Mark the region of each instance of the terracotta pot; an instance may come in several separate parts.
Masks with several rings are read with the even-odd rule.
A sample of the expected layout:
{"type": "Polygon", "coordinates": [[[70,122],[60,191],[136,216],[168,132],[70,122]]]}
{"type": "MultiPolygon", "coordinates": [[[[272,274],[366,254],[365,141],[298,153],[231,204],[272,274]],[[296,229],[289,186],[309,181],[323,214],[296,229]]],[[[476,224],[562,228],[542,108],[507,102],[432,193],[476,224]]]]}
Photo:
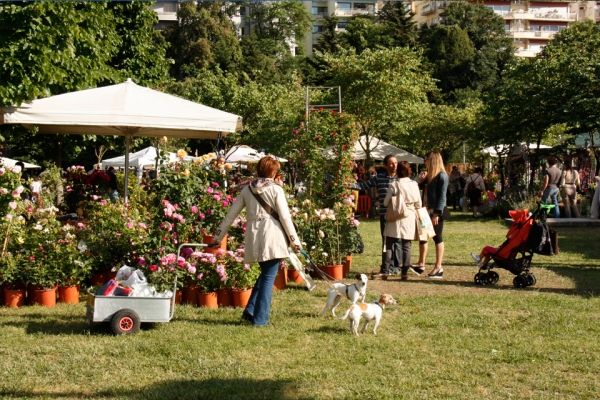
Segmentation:
{"type": "Polygon", "coordinates": [[[67,304],[79,304],[79,285],[72,285],[70,286],[60,286],[58,289],[58,298],[59,302],[67,304]]]}
{"type": "Polygon", "coordinates": [[[348,255],[344,257],[343,264],[343,276],[344,278],[347,277],[350,271],[352,263],[352,256],[350,255],[348,255]]]}
{"type": "Polygon", "coordinates": [[[335,280],[339,280],[343,279],[343,264],[337,264],[333,265],[329,265],[325,267],[325,272],[331,279],[335,280]]]}
{"type": "Polygon", "coordinates": [[[224,288],[217,290],[217,298],[218,306],[221,307],[231,307],[233,303],[231,294],[231,290],[228,288],[224,288]]]}
{"type": "Polygon", "coordinates": [[[175,304],[182,304],[183,298],[183,294],[182,290],[177,290],[175,294],[175,304]]]}
{"type": "Polygon", "coordinates": [[[13,288],[5,286],[3,292],[4,304],[8,307],[12,308],[16,308],[21,307],[24,303],[26,295],[26,290],[23,288],[13,288]]]}
{"type": "Polygon", "coordinates": [[[217,294],[216,292],[198,292],[198,303],[200,307],[212,309],[217,309],[218,307],[217,294]]]}
{"type": "Polygon", "coordinates": [[[182,303],[191,305],[198,306],[198,293],[199,289],[197,285],[187,285],[180,291],[178,292],[182,293],[182,303]]]}
{"type": "Polygon", "coordinates": [[[33,287],[30,289],[31,299],[30,304],[34,304],[41,305],[47,307],[54,307],[56,304],[56,296],[57,294],[56,287],[52,288],[45,288],[33,287]]]}
{"type": "Polygon", "coordinates": [[[279,289],[277,290],[282,290],[286,289],[287,285],[287,268],[282,262],[282,264],[279,269],[278,273],[274,282],[274,288],[279,289]]]}
{"type": "MultiPolygon", "coordinates": [[[[205,247],[201,250],[204,252],[214,254],[218,252],[220,250],[226,250],[227,248],[227,243],[228,235],[226,234],[221,241],[219,245],[219,247],[205,247]]],[[[208,244],[212,243],[213,241],[213,237],[215,236],[211,235],[203,234],[203,243],[208,244]]]]}
{"type": "Polygon", "coordinates": [[[288,277],[288,281],[292,281],[298,284],[302,284],[303,282],[303,280],[299,273],[299,272],[292,268],[291,268],[287,270],[288,277]]]}
{"type": "Polygon", "coordinates": [[[241,289],[233,288],[231,291],[232,298],[234,307],[243,308],[245,308],[250,298],[252,291],[252,289],[241,289]]]}

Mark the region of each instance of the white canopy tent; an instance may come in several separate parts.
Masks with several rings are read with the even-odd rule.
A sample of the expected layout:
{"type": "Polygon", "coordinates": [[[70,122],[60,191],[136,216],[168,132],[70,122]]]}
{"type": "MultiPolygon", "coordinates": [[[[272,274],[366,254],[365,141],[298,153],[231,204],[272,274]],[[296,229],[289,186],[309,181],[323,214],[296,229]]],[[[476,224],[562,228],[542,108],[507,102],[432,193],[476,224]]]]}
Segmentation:
{"type": "MultiPolygon", "coordinates": [[[[157,150],[153,145],[135,152],[129,154],[129,167],[140,168],[152,168],[156,166],[158,156],[157,150]]],[[[111,166],[119,168],[125,168],[125,155],[112,158],[103,160],[101,164],[103,168],[111,166]]],[[[172,162],[177,161],[178,157],[176,153],[168,152],[168,162],[172,162]]],[[[187,155],[184,160],[191,161],[195,158],[187,155]]]]}
{"type": "Polygon", "coordinates": [[[124,83],[103,87],[78,91],[36,100],[17,107],[2,108],[0,124],[19,124],[27,126],[38,126],[41,133],[116,135],[125,136],[125,199],[127,202],[127,195],[129,160],[129,148],[132,137],[159,137],[166,136],[184,138],[196,138],[215,139],[233,132],[241,127],[241,117],[191,101],[137,85],[129,79],[124,83]]]}
{"type": "MultiPolygon", "coordinates": [[[[487,147],[481,150],[481,153],[489,155],[491,157],[498,157],[498,152],[502,152],[501,153],[509,151],[515,145],[498,144],[500,145],[487,147]]],[[[528,149],[530,151],[535,151],[537,148],[537,144],[533,144],[521,143],[521,146],[528,149]]],[[[551,146],[540,144],[539,149],[547,149],[551,148],[551,146]]]]}
{"type": "Polygon", "coordinates": [[[245,145],[237,145],[230,148],[225,155],[225,162],[230,163],[247,163],[258,162],[261,157],[260,152],[253,148],[249,146],[245,145]]]}
{"type": "MultiPolygon", "coordinates": [[[[3,166],[11,168],[15,166],[18,161],[13,159],[4,157],[0,157],[0,164],[3,166]]],[[[24,166],[24,169],[37,169],[41,168],[40,166],[30,163],[26,162],[22,162],[24,166]]]]}
{"type": "MultiPolygon", "coordinates": [[[[235,145],[229,149],[225,155],[225,162],[230,163],[257,163],[260,159],[266,155],[266,154],[246,145],[235,145]]],[[[287,159],[272,155],[280,162],[287,162],[287,159]]]]}
{"type": "Polygon", "coordinates": [[[352,155],[354,160],[364,160],[367,158],[366,149],[370,149],[370,158],[376,160],[383,160],[387,154],[391,154],[395,155],[398,161],[406,161],[412,164],[423,164],[424,159],[386,142],[374,136],[370,136],[367,142],[367,135],[363,135],[355,142],[352,155]]]}

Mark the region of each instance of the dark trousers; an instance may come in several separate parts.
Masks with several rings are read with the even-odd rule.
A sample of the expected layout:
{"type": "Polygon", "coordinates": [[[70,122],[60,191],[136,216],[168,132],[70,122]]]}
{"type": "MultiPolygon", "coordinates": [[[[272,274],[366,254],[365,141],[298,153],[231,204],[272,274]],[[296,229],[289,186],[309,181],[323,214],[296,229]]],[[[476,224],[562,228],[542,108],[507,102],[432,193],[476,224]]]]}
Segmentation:
{"type": "Polygon", "coordinates": [[[386,237],[386,248],[384,269],[384,273],[390,273],[401,267],[402,274],[406,274],[410,266],[411,248],[411,241],[409,240],[389,237],[386,237]]]}

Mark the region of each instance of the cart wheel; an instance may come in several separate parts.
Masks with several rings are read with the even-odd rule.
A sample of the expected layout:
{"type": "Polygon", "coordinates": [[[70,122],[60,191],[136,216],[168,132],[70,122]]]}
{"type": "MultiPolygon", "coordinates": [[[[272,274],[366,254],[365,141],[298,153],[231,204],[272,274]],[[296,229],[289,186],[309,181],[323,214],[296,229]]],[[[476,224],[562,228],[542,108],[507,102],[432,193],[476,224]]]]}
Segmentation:
{"type": "Polygon", "coordinates": [[[513,279],[513,284],[515,288],[523,288],[527,286],[527,281],[525,277],[526,276],[518,275],[513,279]]]}
{"type": "Polygon", "coordinates": [[[474,277],[474,283],[477,285],[484,285],[485,274],[480,272],[478,272],[474,277]]]}
{"type": "Polygon", "coordinates": [[[527,274],[525,277],[527,282],[527,286],[531,286],[535,285],[536,281],[536,279],[534,275],[532,274],[527,274]]]}
{"type": "Polygon", "coordinates": [[[111,328],[114,334],[119,335],[124,335],[136,333],[140,328],[140,319],[137,313],[130,309],[122,309],[115,313],[111,320],[111,328]]]}
{"type": "Polygon", "coordinates": [[[490,271],[489,273],[488,271],[488,281],[490,285],[494,285],[498,283],[499,279],[499,275],[498,273],[494,271],[490,271]]]}

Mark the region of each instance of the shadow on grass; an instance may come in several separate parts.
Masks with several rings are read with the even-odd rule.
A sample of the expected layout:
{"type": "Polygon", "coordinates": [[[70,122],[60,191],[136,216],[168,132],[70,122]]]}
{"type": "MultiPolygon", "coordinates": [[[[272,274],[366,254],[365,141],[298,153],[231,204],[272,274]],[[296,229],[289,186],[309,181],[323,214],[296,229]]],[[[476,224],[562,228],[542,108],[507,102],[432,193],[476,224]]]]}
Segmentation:
{"type": "Polygon", "coordinates": [[[347,325],[345,322],[344,327],[339,326],[333,327],[335,326],[322,326],[318,328],[314,329],[310,329],[306,331],[308,332],[320,333],[337,334],[347,334],[348,330],[347,325]]]}
{"type": "Polygon", "coordinates": [[[0,397],[7,398],[46,398],[50,399],[71,398],[112,398],[117,397],[121,398],[150,400],[155,399],[245,399],[249,398],[260,399],[304,399],[297,394],[297,386],[290,380],[220,379],[213,378],[205,380],[174,380],[157,383],[144,388],[126,389],[117,388],[92,392],[84,390],[78,391],[49,391],[33,390],[29,391],[21,390],[12,391],[8,390],[0,390],[0,397]]]}
{"type": "Polygon", "coordinates": [[[595,284],[585,280],[581,270],[570,268],[547,268],[558,274],[562,274],[574,280],[577,288],[549,288],[541,287],[539,281],[535,286],[518,289],[511,285],[502,285],[480,286],[472,282],[452,280],[423,280],[417,282],[434,285],[447,286],[469,287],[484,290],[498,290],[503,291],[508,290],[528,292],[551,293],[561,294],[574,296],[591,297],[596,297],[600,292],[600,271],[588,270],[592,273],[596,274],[595,280],[595,284]],[[563,270],[559,272],[558,269],[563,270]]]}
{"type": "Polygon", "coordinates": [[[600,269],[592,268],[581,268],[559,267],[547,267],[546,269],[551,271],[561,276],[571,279],[575,284],[577,294],[584,297],[596,297],[600,295],[600,269]]]}

